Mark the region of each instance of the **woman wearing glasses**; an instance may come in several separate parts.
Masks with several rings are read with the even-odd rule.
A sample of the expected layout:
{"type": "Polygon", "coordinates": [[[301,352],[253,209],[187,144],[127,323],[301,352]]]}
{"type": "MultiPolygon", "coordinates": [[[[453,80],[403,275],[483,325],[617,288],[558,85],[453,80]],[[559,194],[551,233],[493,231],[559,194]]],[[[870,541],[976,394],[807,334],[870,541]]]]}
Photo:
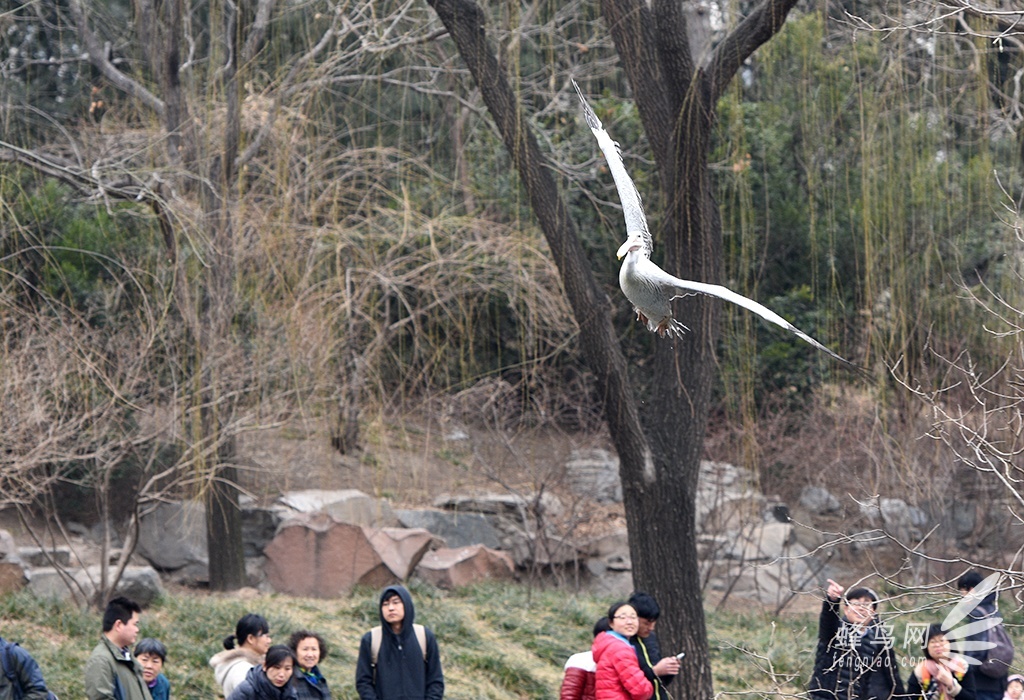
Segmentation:
{"type": "Polygon", "coordinates": [[[648,700],[653,694],[653,687],[640,668],[636,653],[628,638],[636,634],[639,626],[639,618],[634,608],[625,602],[618,602],[610,607],[608,613],[611,629],[596,636],[593,643],[592,652],[596,665],[595,692],[596,700],[648,700]]]}

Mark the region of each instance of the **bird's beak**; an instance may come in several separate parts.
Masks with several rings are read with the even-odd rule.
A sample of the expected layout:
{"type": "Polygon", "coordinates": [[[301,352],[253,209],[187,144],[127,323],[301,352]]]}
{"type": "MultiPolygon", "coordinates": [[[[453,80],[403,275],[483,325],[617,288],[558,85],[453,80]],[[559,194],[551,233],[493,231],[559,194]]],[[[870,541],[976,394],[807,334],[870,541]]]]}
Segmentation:
{"type": "Polygon", "coordinates": [[[617,259],[621,259],[629,252],[639,247],[639,243],[633,238],[631,237],[621,245],[617,252],[617,259]]]}

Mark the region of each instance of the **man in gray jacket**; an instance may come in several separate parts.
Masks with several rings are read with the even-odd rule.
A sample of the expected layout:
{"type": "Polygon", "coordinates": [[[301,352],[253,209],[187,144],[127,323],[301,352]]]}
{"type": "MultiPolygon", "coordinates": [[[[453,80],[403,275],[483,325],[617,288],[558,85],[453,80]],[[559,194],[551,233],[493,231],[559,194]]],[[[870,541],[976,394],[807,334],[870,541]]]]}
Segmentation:
{"type": "Polygon", "coordinates": [[[109,602],[103,616],[103,633],[86,664],[84,678],[87,700],[152,700],[148,687],[143,678],[141,664],[132,656],[131,647],[138,637],[141,608],[136,602],[124,597],[117,597],[109,602]]]}

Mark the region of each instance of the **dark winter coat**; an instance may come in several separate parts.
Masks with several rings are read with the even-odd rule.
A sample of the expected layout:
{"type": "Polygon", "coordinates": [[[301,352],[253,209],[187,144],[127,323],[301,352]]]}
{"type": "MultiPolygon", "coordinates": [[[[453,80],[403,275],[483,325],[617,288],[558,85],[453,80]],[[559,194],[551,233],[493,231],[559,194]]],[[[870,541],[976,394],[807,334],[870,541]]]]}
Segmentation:
{"type": "Polygon", "coordinates": [[[635,650],[626,638],[614,632],[602,632],[594,638],[592,653],[597,665],[595,683],[595,700],[648,700],[653,694],[653,686],[640,668],[635,650]]]}
{"type": "Polygon", "coordinates": [[[425,628],[426,652],[421,649],[413,628],[415,617],[414,605],[408,590],[398,584],[387,588],[382,592],[378,606],[379,611],[384,600],[396,594],[400,597],[404,605],[405,614],[400,631],[396,634],[380,612],[382,635],[376,666],[372,662],[372,632],[367,632],[361,640],[356,671],[356,686],[360,700],[441,700],[444,695],[444,681],[437,642],[431,630],[425,628]]]}
{"type": "Polygon", "coordinates": [[[16,644],[8,642],[0,637],[0,656],[4,664],[4,672],[0,674],[0,700],[13,700],[16,690],[6,674],[11,674],[20,686],[23,700],[46,700],[48,692],[40,669],[37,662],[27,651],[16,644]]]}
{"type": "Polygon", "coordinates": [[[295,688],[297,696],[299,700],[331,700],[332,697],[326,680],[316,666],[308,673],[304,672],[296,665],[294,674],[291,682],[295,688]]]}
{"type": "MultiPolygon", "coordinates": [[[[980,672],[976,672],[972,670],[977,694],[979,700],[991,700],[995,698],[1001,699],[1006,688],[1007,677],[994,678],[980,672]]],[[[995,604],[996,592],[992,592],[981,601],[975,609],[968,614],[970,621],[981,620],[996,614],[996,608],[995,604]]],[[[973,657],[980,662],[985,660],[988,651],[987,650],[964,650],[963,655],[973,657]]],[[[981,630],[973,635],[967,636],[964,641],[988,641],[989,631],[981,630]]]]}
{"type": "Polygon", "coordinates": [[[657,700],[668,700],[669,694],[666,688],[676,676],[672,675],[657,676],[652,669],[662,658],[660,647],[656,634],[651,632],[646,639],[636,636],[630,637],[630,642],[636,651],[640,667],[644,674],[654,687],[655,691],[653,698],[657,700]]]}
{"type": "Polygon", "coordinates": [[[250,669],[245,678],[233,691],[227,700],[297,700],[296,690],[290,682],[280,688],[276,687],[267,676],[262,666],[257,666],[250,669]]]}
{"type": "Polygon", "coordinates": [[[823,604],[819,622],[819,635],[814,670],[809,688],[812,700],[887,700],[904,692],[893,646],[895,641],[876,618],[861,636],[856,627],[840,616],[839,602],[826,600],[823,604]]]}

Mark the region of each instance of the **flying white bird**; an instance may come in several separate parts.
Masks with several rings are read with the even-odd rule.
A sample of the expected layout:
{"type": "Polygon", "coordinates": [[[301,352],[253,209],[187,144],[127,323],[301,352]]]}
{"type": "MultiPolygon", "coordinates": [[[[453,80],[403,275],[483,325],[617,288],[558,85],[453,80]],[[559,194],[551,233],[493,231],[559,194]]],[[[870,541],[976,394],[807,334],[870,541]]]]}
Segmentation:
{"type": "Polygon", "coordinates": [[[723,286],[680,279],[667,273],[650,260],[653,245],[639,193],[624,166],[618,144],[612,140],[592,109],[577,84],[572,80],[582,104],[585,119],[595,136],[608,164],[616,186],[625,218],[627,239],[617,251],[617,258],[624,258],[619,275],[619,283],[624,294],[633,305],[639,321],[645,323],[648,329],[662,336],[681,337],[687,328],[673,316],[670,302],[677,298],[698,293],[720,298],[742,307],[781,327],[794,333],[807,342],[846,364],[852,364],[766,307],[723,286]]]}

